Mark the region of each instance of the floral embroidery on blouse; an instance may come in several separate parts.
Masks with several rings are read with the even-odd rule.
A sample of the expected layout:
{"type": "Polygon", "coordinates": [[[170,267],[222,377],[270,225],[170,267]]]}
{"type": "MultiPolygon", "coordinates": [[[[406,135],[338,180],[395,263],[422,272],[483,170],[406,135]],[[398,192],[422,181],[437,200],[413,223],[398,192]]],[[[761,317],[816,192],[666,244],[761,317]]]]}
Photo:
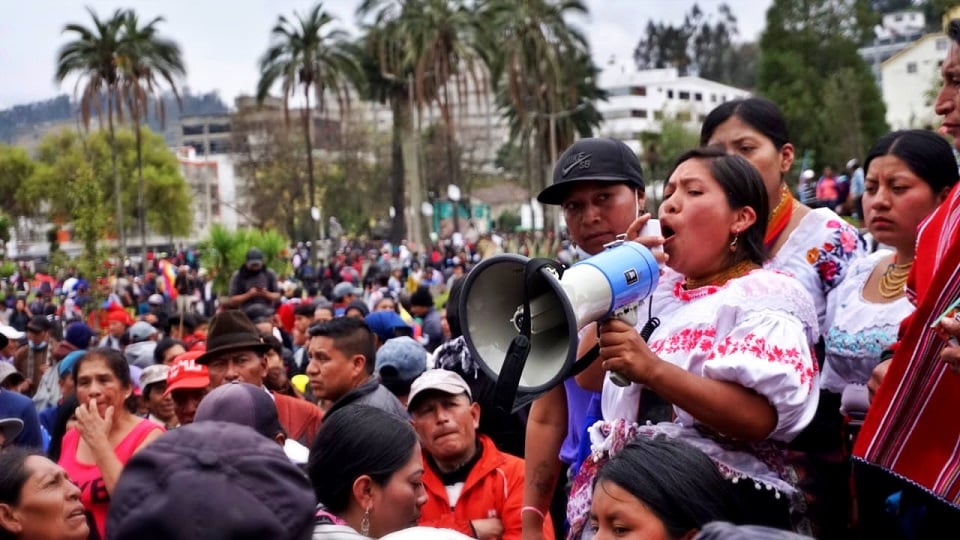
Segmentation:
{"type": "Polygon", "coordinates": [[[678,332],[671,334],[663,339],[655,341],[649,345],[651,350],[659,354],[671,354],[679,352],[690,352],[698,349],[703,352],[707,352],[712,348],[716,330],[713,326],[704,329],[700,328],[685,328],[678,332]]]}
{"type": "Polygon", "coordinates": [[[740,338],[728,336],[715,345],[716,330],[713,326],[706,328],[687,328],[651,343],[649,348],[656,353],[668,355],[678,353],[709,352],[708,361],[719,357],[737,354],[743,354],[767,361],[789,365],[799,374],[801,384],[811,388],[818,369],[817,362],[804,362],[800,351],[796,347],[785,348],[774,345],[769,345],[764,337],[759,337],[752,333],[740,338]]]}
{"type": "Polygon", "coordinates": [[[707,360],[712,360],[719,356],[726,356],[741,353],[760,359],[764,359],[769,362],[780,363],[792,366],[799,376],[801,384],[805,385],[808,389],[812,388],[814,378],[818,371],[817,362],[805,362],[799,350],[795,347],[783,348],[775,345],[771,346],[767,344],[766,338],[749,333],[741,338],[726,337],[716,345],[707,360]]]}
{"type": "Polygon", "coordinates": [[[842,277],[845,269],[857,253],[859,244],[864,241],[851,226],[838,220],[829,220],[826,224],[827,228],[832,230],[829,239],[820,246],[809,249],[806,254],[807,261],[816,269],[821,280],[828,289],[834,288],[842,277]]]}

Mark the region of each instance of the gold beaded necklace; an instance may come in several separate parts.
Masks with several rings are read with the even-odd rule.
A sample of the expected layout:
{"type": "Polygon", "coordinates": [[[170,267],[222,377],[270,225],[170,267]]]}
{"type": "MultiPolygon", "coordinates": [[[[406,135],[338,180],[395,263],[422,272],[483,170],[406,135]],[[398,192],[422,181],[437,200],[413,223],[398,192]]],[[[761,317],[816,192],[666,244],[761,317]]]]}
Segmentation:
{"type": "Polygon", "coordinates": [[[706,286],[720,286],[733,279],[744,276],[754,269],[759,268],[759,265],[748,259],[740,262],[707,277],[698,279],[686,277],[684,281],[684,289],[691,290],[706,286]]]}
{"type": "Polygon", "coordinates": [[[890,263],[883,273],[879,281],[878,287],[880,295],[886,299],[891,299],[899,296],[903,294],[905,289],[904,287],[908,277],[913,261],[898,264],[894,263],[890,263]]]}

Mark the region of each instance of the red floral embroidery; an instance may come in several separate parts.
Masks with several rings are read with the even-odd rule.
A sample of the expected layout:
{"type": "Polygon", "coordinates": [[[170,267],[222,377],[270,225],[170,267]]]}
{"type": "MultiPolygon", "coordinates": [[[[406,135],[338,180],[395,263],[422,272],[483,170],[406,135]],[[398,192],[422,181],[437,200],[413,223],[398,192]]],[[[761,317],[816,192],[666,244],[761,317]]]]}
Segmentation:
{"type": "Polygon", "coordinates": [[[778,346],[767,344],[766,339],[750,333],[740,339],[735,339],[729,336],[725,338],[714,347],[714,352],[709,355],[708,360],[732,354],[743,353],[770,362],[786,364],[792,366],[800,378],[800,382],[812,389],[813,380],[818,371],[817,365],[809,356],[804,357],[797,348],[782,348],[778,346]]]}
{"type": "Polygon", "coordinates": [[[679,352],[683,352],[687,353],[696,350],[703,352],[707,352],[713,347],[713,343],[716,333],[715,327],[703,328],[686,328],[663,339],[655,341],[650,344],[651,349],[656,353],[669,354],[673,354],[679,352]]]}

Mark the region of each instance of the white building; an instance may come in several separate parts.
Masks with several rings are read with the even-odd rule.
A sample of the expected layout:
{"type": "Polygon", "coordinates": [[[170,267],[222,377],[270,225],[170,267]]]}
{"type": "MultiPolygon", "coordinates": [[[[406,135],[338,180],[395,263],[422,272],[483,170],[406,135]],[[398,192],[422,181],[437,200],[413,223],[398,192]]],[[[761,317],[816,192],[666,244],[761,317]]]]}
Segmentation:
{"type": "Polygon", "coordinates": [[[193,226],[192,237],[203,238],[207,235],[214,224],[220,224],[233,231],[239,226],[248,225],[247,221],[242,215],[243,202],[237,199],[237,180],[234,170],[234,163],[230,154],[221,153],[202,156],[198,156],[194,147],[186,146],[177,149],[177,157],[182,175],[192,195],[193,207],[193,226]]]}
{"type": "Polygon", "coordinates": [[[699,132],[701,124],[711,110],[722,103],[735,99],[749,97],[750,93],[744,90],[694,76],[679,77],[677,69],[673,68],[637,71],[633,66],[616,65],[607,67],[601,72],[598,85],[609,93],[608,101],[596,103],[604,118],[597,135],[621,139],[637,152],[641,150],[641,135],[645,132],[656,133],[660,132],[660,121],[664,118],[676,119],[686,124],[691,131],[699,132]]]}
{"type": "Polygon", "coordinates": [[[939,76],[940,65],[950,45],[950,39],[941,33],[931,33],[920,38],[881,64],[881,91],[883,100],[886,106],[886,120],[892,129],[921,128],[934,123],[936,116],[933,110],[931,93],[936,87],[939,76]]]}
{"type": "Polygon", "coordinates": [[[875,38],[871,44],[859,49],[858,53],[870,66],[878,85],[881,83],[881,65],[895,54],[902,50],[924,35],[926,24],[925,14],[918,11],[899,11],[884,15],[881,23],[874,28],[875,38]]]}

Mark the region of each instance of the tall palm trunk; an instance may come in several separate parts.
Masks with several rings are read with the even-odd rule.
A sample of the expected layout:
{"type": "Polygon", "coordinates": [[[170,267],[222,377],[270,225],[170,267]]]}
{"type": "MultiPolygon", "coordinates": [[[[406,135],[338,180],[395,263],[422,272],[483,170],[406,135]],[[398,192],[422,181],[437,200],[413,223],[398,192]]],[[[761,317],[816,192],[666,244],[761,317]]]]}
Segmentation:
{"type": "Polygon", "coordinates": [[[146,273],[146,256],[147,252],[146,231],[145,198],[145,190],[143,174],[142,157],[142,135],[139,115],[135,115],[134,120],[136,148],[136,156],[138,176],[138,209],[141,256],[141,271],[146,273]]]}
{"type": "MultiPolygon", "coordinates": [[[[390,169],[391,205],[394,209],[391,225],[391,244],[398,245],[407,235],[405,206],[405,178],[404,174],[405,166],[402,143],[404,134],[399,121],[394,121],[391,140],[391,164],[390,169]]],[[[399,119],[402,114],[403,100],[399,98],[391,98],[390,104],[394,119],[399,119]]]]}
{"type": "MultiPolygon", "coordinates": [[[[455,142],[453,121],[449,95],[448,84],[444,84],[443,88],[444,100],[444,112],[446,127],[445,141],[448,165],[449,183],[459,187],[459,169],[455,154],[455,142]]],[[[459,232],[460,228],[459,223],[459,209],[460,201],[453,201],[453,213],[454,233],[459,232]]]]}
{"type": "Polygon", "coordinates": [[[113,118],[113,102],[118,98],[111,93],[108,97],[108,122],[112,169],[114,180],[114,194],[116,201],[116,216],[118,235],[118,244],[120,256],[120,266],[123,267],[126,256],[126,248],[122,200],[121,184],[117,162],[117,151],[113,118]]]}
{"type": "MultiPolygon", "coordinates": [[[[423,221],[421,215],[421,207],[423,200],[423,191],[421,185],[417,139],[418,135],[413,120],[413,105],[404,103],[399,106],[396,112],[395,123],[399,125],[401,136],[401,148],[403,159],[404,178],[410,201],[409,208],[410,225],[407,231],[408,239],[422,247],[425,238],[423,221]]],[[[396,214],[406,214],[407,204],[395,208],[396,214]]]]}
{"type": "Polygon", "coordinates": [[[313,220],[313,210],[316,206],[314,168],[311,137],[311,119],[310,90],[309,85],[304,85],[304,93],[306,101],[303,116],[303,121],[304,137],[306,148],[309,201],[311,218],[310,235],[312,237],[310,253],[311,253],[311,265],[316,275],[318,275],[318,263],[320,246],[319,229],[319,220],[313,220]]]}

